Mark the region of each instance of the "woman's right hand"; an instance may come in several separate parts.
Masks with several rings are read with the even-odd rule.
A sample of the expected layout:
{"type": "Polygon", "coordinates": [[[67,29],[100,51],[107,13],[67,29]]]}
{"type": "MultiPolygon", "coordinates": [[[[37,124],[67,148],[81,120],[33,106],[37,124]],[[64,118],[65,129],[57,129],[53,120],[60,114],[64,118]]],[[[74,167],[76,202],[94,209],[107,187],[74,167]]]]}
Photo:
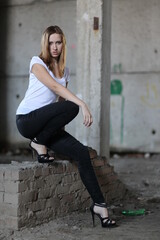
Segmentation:
{"type": "Polygon", "coordinates": [[[84,122],[83,120],[83,124],[87,127],[91,126],[91,125],[93,122],[92,116],[86,104],[85,103],[81,106],[84,122]]]}

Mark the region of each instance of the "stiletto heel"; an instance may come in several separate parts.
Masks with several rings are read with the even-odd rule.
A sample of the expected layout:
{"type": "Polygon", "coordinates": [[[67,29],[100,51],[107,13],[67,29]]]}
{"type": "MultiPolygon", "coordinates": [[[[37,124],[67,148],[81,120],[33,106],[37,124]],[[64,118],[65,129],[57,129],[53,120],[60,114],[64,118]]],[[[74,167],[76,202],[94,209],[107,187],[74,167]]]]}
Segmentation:
{"type": "Polygon", "coordinates": [[[94,213],[93,209],[90,208],[91,213],[92,217],[93,227],[95,227],[95,222],[94,217],[95,213],[94,213]]]}
{"type": "Polygon", "coordinates": [[[29,147],[31,148],[32,155],[32,159],[34,159],[34,151],[29,143],[29,147]]]}
{"type": "Polygon", "coordinates": [[[96,215],[98,216],[101,222],[101,226],[104,228],[106,228],[117,227],[117,226],[116,222],[112,222],[114,221],[108,217],[103,217],[105,218],[101,217],[101,216],[100,214],[95,212],[94,210],[94,206],[102,207],[103,208],[107,208],[107,205],[102,203],[103,204],[93,203],[91,207],[90,208],[91,214],[92,216],[93,226],[95,226],[94,217],[96,215]]]}
{"type": "Polygon", "coordinates": [[[33,139],[29,144],[30,149],[31,147],[32,153],[32,158],[34,158],[34,154],[36,153],[37,157],[39,163],[51,163],[55,160],[54,159],[50,159],[51,157],[50,155],[49,157],[48,150],[46,154],[39,154],[37,150],[31,146],[32,141],[33,142],[37,144],[39,144],[36,139],[33,139]]]}

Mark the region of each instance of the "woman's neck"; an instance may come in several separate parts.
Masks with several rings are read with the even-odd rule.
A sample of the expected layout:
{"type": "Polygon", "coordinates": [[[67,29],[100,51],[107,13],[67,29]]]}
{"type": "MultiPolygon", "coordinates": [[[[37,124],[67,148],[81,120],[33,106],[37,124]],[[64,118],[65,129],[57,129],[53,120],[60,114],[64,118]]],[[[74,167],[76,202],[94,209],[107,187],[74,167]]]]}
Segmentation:
{"type": "Polygon", "coordinates": [[[58,59],[57,58],[53,58],[52,61],[53,66],[57,66],[58,64],[58,59]]]}
{"type": "Polygon", "coordinates": [[[55,76],[56,77],[60,79],[62,76],[60,74],[59,70],[58,59],[54,59],[52,60],[53,72],[55,76]]]}

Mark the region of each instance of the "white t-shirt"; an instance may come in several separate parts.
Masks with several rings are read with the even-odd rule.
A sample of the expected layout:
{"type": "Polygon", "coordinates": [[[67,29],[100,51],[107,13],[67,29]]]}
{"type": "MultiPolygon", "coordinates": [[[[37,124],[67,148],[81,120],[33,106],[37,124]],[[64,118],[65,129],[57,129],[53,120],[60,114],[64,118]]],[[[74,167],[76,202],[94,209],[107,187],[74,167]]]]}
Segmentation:
{"type": "Polygon", "coordinates": [[[42,107],[51,103],[52,103],[56,102],[57,98],[57,95],[52,91],[36,78],[36,76],[31,72],[32,66],[36,63],[43,65],[51,76],[52,77],[60,84],[64,86],[66,86],[66,82],[70,81],[69,70],[68,68],[65,68],[64,72],[64,76],[60,79],[56,78],[53,73],[49,69],[42,59],[41,60],[38,56],[34,56],[31,60],[30,64],[29,75],[29,85],[24,98],[21,102],[16,112],[17,116],[19,114],[26,114],[34,110],[42,107]]]}

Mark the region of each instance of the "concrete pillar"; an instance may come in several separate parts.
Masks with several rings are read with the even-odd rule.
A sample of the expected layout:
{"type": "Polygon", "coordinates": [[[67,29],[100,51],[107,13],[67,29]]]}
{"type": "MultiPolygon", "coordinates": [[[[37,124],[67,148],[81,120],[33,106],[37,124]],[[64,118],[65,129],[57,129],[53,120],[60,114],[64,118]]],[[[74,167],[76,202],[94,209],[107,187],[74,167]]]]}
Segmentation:
{"type": "Polygon", "coordinates": [[[111,31],[110,27],[111,23],[111,0],[77,0],[77,93],[88,105],[92,113],[94,122],[92,126],[87,130],[83,125],[83,120],[81,116],[77,122],[77,128],[80,130],[76,132],[76,137],[82,141],[85,144],[92,147],[104,155],[109,156],[109,107],[110,91],[109,93],[110,85],[110,39],[111,31]]]}
{"type": "Polygon", "coordinates": [[[9,3],[8,2],[7,0],[6,1],[4,4],[3,0],[0,4],[1,28],[0,47],[1,62],[0,67],[0,107],[1,111],[0,124],[0,148],[3,148],[7,140],[7,86],[6,75],[10,74],[9,73],[9,69],[7,69],[6,64],[6,60],[7,56],[6,55],[7,48],[7,44],[8,20],[8,12],[5,7],[5,4],[9,3]]]}
{"type": "Polygon", "coordinates": [[[101,155],[103,155],[107,157],[109,157],[109,145],[110,133],[109,135],[110,129],[110,79],[111,59],[111,22],[112,4],[112,0],[103,0],[102,13],[103,16],[102,21],[102,58],[101,79],[101,112],[100,133],[100,151],[101,155]]]}

